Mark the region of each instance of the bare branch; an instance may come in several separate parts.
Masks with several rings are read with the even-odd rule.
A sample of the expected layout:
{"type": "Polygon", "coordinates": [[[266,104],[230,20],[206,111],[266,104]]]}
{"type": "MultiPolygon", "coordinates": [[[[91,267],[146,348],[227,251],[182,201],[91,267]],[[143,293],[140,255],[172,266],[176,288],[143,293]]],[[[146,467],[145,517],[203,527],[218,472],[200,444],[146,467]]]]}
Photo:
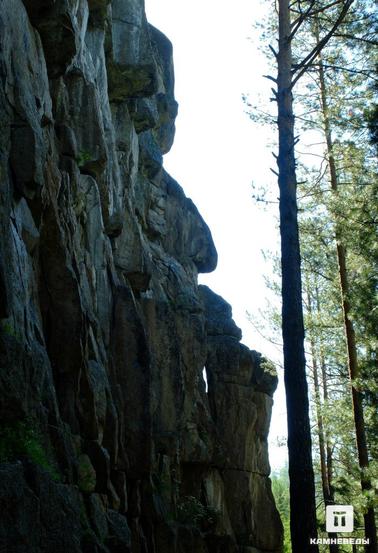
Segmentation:
{"type": "Polygon", "coordinates": [[[263,75],[263,77],[274,82],[275,83],[277,83],[277,79],[274,77],[270,75],[263,75]]]}
{"type": "Polygon", "coordinates": [[[277,59],[278,55],[276,51],[271,44],[270,46],[269,44],[269,48],[272,52],[276,59],[277,59]]]}

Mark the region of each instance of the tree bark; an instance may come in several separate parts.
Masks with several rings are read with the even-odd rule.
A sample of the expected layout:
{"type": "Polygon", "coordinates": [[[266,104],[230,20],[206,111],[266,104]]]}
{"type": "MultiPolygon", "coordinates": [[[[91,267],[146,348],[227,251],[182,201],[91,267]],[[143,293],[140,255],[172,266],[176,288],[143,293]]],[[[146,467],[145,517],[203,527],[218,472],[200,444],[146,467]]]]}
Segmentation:
{"type": "Polygon", "coordinates": [[[314,476],[312,462],[311,429],[310,430],[308,391],[305,366],[303,312],[302,307],[301,268],[296,195],[297,186],[294,147],[294,122],[292,88],[292,63],[290,29],[290,12],[288,0],[279,0],[279,40],[277,90],[279,146],[278,160],[278,179],[280,194],[281,267],[282,271],[282,326],[284,358],[284,376],[286,395],[288,430],[288,450],[289,464],[292,553],[316,553],[319,547],[310,544],[310,539],[317,536],[314,476]]]}
{"type": "MultiPolygon", "coordinates": [[[[361,472],[361,487],[363,491],[371,490],[370,478],[365,474],[369,464],[369,459],[364,418],[362,396],[356,384],[359,374],[359,370],[355,332],[351,314],[351,306],[349,298],[349,286],[345,247],[343,243],[340,225],[335,220],[335,232],[338,268],[344,327],[347,350],[348,367],[352,393],[352,402],[359,467],[361,472]]],[[[338,195],[338,178],[335,160],[328,105],[324,67],[322,59],[319,55],[319,77],[324,129],[326,141],[331,187],[333,194],[338,195]]],[[[377,532],[374,510],[371,506],[364,515],[365,537],[369,539],[369,544],[365,546],[365,553],[378,553],[377,532]]]]}

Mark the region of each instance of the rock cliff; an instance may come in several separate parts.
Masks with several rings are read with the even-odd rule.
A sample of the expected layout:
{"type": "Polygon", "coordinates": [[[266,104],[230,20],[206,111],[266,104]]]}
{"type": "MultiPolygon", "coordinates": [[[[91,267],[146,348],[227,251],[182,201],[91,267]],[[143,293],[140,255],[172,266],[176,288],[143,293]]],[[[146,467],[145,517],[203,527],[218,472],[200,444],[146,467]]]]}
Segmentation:
{"type": "Polygon", "coordinates": [[[257,354],[240,343],[241,333],[232,320],[230,306],[208,288],[197,284],[198,273],[213,271],[218,259],[209,229],[192,202],[162,166],[162,155],[172,147],[176,112],[171,44],[166,37],[147,23],[142,0],[0,0],[0,414],[0,551],[12,553],[257,553],[281,551],[282,530],[270,489],[267,443],[272,397],[276,384],[274,369],[257,354]]]}

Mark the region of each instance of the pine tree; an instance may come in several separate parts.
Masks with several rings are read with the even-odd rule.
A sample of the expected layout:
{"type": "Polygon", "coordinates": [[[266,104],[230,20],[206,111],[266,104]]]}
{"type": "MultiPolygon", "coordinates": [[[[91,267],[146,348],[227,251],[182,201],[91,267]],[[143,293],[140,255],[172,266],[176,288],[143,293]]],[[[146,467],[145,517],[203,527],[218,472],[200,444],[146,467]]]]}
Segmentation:
{"type": "Polygon", "coordinates": [[[374,478],[375,464],[370,461],[378,452],[377,396],[378,366],[378,342],[376,332],[378,325],[377,291],[378,287],[378,231],[377,179],[367,142],[366,105],[372,105],[372,45],[377,44],[370,26],[373,3],[369,0],[341,1],[279,2],[279,50],[271,48],[278,65],[278,78],[269,77],[277,86],[274,95],[278,105],[279,153],[277,158],[280,193],[280,209],[283,307],[282,312],[289,435],[289,450],[293,551],[306,551],[307,536],[314,537],[314,511],[310,509],[312,522],[306,525],[297,512],[299,508],[308,513],[301,501],[313,493],[300,470],[311,462],[304,343],[302,303],[307,303],[306,327],[311,376],[314,386],[313,400],[315,429],[314,438],[322,480],[316,482],[318,498],[321,490],[324,504],[335,502],[354,504],[359,522],[361,513],[365,512],[366,534],[372,544],[365,550],[376,553],[374,525],[374,490],[368,485],[374,478]],[[322,132],[326,143],[326,153],[315,171],[298,165],[295,134],[309,128],[322,132]],[[361,421],[365,434],[365,451],[370,467],[361,471],[356,461],[357,451],[350,398],[353,389],[358,392],[360,405],[354,401],[354,411],[360,424],[357,434],[361,454],[361,421]],[[350,378],[351,345],[354,338],[358,372],[350,378]],[[307,302],[302,299],[301,252],[304,270],[307,302]],[[302,451],[296,450],[295,436],[300,436],[302,451]],[[304,495],[296,494],[299,481],[304,495]],[[362,479],[364,494],[357,488],[362,479]],[[341,289],[336,277],[342,274],[341,289]],[[345,348],[344,333],[349,338],[345,348]],[[324,126],[326,111],[328,128],[324,126]],[[294,131],[294,112],[299,114],[296,118],[294,131]],[[321,70],[324,79],[322,91],[321,70]],[[298,231],[302,253],[299,248],[298,231]]]}
{"type": "MultiPolygon", "coordinates": [[[[350,284],[348,275],[346,250],[339,221],[335,220],[335,227],[336,251],[337,256],[342,308],[347,351],[349,375],[351,383],[352,401],[358,458],[361,474],[361,486],[363,491],[369,492],[371,488],[371,483],[366,471],[369,466],[369,458],[363,408],[363,398],[357,382],[360,377],[355,329],[352,317],[352,307],[350,297],[350,284]]],[[[331,189],[333,194],[338,197],[339,181],[334,152],[334,147],[330,122],[324,66],[322,56],[319,55],[318,62],[321,97],[321,105],[326,143],[331,189]]],[[[369,538],[370,544],[365,550],[369,553],[377,553],[377,539],[374,510],[371,506],[364,515],[366,537],[369,538]]],[[[320,37],[316,28],[317,38],[320,37]]]]}
{"type": "Polygon", "coordinates": [[[284,349],[284,371],[288,424],[288,439],[291,518],[291,532],[293,553],[303,553],[317,549],[309,544],[311,539],[317,536],[314,475],[312,461],[308,395],[304,349],[304,334],[302,300],[300,248],[299,243],[297,204],[297,188],[293,101],[293,87],[332,37],[345,17],[353,0],[347,0],[341,4],[341,8],[329,29],[318,42],[293,69],[292,42],[302,25],[310,17],[327,11],[327,6],[314,0],[292,3],[288,0],[278,0],[278,40],[279,48],[276,55],[278,72],[275,80],[277,87],[275,94],[278,108],[278,117],[277,122],[279,139],[277,160],[278,170],[281,248],[282,292],[282,329],[284,349]],[[297,9],[298,15],[296,20],[291,21],[291,12],[294,5],[297,9]]]}

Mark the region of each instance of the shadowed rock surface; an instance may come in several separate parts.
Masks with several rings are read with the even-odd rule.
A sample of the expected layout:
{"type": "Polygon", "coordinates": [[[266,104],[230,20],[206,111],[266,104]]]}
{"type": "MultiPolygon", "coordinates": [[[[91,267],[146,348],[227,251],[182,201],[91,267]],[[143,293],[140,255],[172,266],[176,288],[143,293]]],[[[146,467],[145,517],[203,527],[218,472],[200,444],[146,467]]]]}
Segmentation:
{"type": "Polygon", "coordinates": [[[0,551],[16,553],[280,553],[283,533],[270,488],[267,437],[276,378],[272,365],[240,343],[241,333],[232,320],[230,305],[206,287],[197,285],[198,273],[214,271],[218,259],[210,231],[191,200],[162,166],[162,157],[172,146],[177,105],[173,95],[174,79],[171,44],[165,36],[146,22],[143,0],[2,0],[0,7],[0,477],[0,551]],[[208,391],[202,375],[206,368],[208,391]]]}

